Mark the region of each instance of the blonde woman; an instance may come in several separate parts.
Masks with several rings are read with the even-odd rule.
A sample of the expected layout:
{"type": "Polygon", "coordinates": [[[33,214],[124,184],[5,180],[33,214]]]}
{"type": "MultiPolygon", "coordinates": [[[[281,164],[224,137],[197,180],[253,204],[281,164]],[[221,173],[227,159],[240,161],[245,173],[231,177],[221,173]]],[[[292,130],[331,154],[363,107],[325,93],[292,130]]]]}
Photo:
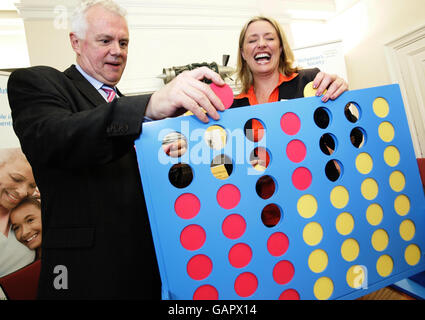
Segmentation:
{"type": "Polygon", "coordinates": [[[317,95],[321,96],[326,88],[327,92],[322,96],[322,101],[326,102],[330,99],[335,99],[349,88],[347,84],[340,76],[327,74],[316,68],[303,70],[293,66],[294,56],[280,24],[270,17],[259,16],[251,19],[247,22],[241,31],[239,41],[237,73],[237,79],[242,87],[242,91],[235,99],[232,107],[240,107],[303,97],[303,91],[306,84],[314,80],[313,87],[317,89],[317,95]]]}

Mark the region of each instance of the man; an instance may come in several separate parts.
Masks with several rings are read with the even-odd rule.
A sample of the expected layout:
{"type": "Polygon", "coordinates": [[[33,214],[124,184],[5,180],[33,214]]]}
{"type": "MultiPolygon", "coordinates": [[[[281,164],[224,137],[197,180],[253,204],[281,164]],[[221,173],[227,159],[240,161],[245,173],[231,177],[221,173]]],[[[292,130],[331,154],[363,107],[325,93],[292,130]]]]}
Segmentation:
{"type": "Polygon", "coordinates": [[[62,73],[50,67],[33,67],[16,71],[9,77],[8,92],[15,131],[20,140],[23,150],[32,166],[41,195],[42,211],[42,265],[38,296],[45,299],[120,299],[156,299],[160,297],[160,280],[133,142],[141,134],[143,119],[148,118],[153,120],[179,115],[190,109],[202,122],[208,122],[208,115],[215,120],[219,118],[217,110],[221,111],[225,108],[208,86],[199,80],[207,77],[218,85],[225,84],[219,75],[206,68],[186,72],[152,95],[124,97],[115,88],[125,68],[129,41],[128,27],[122,9],[110,0],[85,1],[76,11],[70,35],[71,45],[76,54],[76,66],[72,66],[62,73]],[[201,107],[206,110],[207,115],[203,113],[201,107]]]}

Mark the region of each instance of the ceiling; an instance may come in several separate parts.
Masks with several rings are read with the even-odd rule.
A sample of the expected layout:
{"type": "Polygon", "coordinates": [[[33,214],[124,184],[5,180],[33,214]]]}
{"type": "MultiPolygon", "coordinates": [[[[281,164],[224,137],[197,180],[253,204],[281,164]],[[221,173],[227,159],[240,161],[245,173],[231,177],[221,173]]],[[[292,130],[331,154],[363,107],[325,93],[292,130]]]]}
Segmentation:
{"type": "MultiPolygon", "coordinates": [[[[277,14],[288,19],[303,20],[315,20],[326,21],[334,17],[352,6],[360,0],[240,0],[242,1],[235,0],[234,4],[243,8],[247,6],[252,8],[256,7],[266,14],[277,14]]],[[[53,6],[64,1],[58,0],[0,0],[0,11],[16,11],[15,3],[20,3],[20,7],[24,6],[37,7],[53,6]]],[[[125,5],[130,5],[134,3],[149,3],[154,0],[118,0],[116,1],[125,5]]],[[[186,0],[179,3],[182,5],[190,5],[194,3],[199,6],[199,0],[191,1],[186,0]]],[[[157,0],[153,2],[157,4],[162,2],[167,5],[176,0],[157,0]]],[[[217,0],[213,2],[220,6],[220,0],[217,0]]],[[[67,3],[76,2],[76,0],[64,2],[67,3]]],[[[208,6],[209,2],[206,1],[203,3],[208,6]]]]}

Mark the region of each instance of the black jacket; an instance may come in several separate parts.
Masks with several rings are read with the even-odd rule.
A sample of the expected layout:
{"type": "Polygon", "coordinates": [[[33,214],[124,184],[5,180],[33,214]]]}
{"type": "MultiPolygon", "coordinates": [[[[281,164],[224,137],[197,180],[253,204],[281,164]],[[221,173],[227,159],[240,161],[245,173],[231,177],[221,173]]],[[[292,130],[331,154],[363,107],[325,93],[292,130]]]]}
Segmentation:
{"type": "Polygon", "coordinates": [[[160,299],[160,280],[150,227],[133,143],[141,131],[144,112],[150,96],[122,97],[108,104],[93,86],[72,66],[64,72],[48,67],[41,66],[17,70],[11,74],[8,84],[8,94],[12,113],[14,130],[31,165],[41,194],[43,235],[42,242],[42,265],[38,292],[39,298],[56,299],[160,299]],[[64,273],[55,272],[55,266],[65,266],[67,271],[67,289],[57,289],[57,282],[64,273]]]}

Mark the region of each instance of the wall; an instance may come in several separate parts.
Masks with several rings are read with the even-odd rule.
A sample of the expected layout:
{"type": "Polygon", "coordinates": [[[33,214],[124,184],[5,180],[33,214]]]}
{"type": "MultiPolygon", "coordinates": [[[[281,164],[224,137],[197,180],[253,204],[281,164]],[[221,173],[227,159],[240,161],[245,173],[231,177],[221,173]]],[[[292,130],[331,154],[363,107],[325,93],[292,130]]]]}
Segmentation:
{"type": "Polygon", "coordinates": [[[338,38],[343,39],[346,53],[345,58],[350,89],[356,89],[388,84],[392,83],[385,54],[385,45],[389,42],[421,26],[425,23],[425,1],[419,0],[361,0],[349,9],[330,21],[328,25],[330,38],[338,38]]]}
{"type": "MultiPolygon", "coordinates": [[[[271,12],[277,8],[264,6],[265,1],[253,0],[235,0],[230,2],[226,0],[208,1],[181,0],[177,2],[169,0],[158,1],[140,0],[117,0],[128,12],[128,20],[131,37],[127,67],[119,86],[121,91],[127,94],[134,94],[154,91],[163,86],[163,81],[157,77],[164,68],[198,62],[216,62],[221,64],[223,54],[230,54],[229,66],[236,67],[237,45],[240,29],[249,18],[260,13],[270,14],[280,21],[289,34],[289,40],[291,33],[287,18],[278,14],[279,10],[271,12]]],[[[68,37],[69,29],[67,20],[75,5],[77,0],[22,0],[18,7],[21,15],[24,19],[31,65],[48,65],[63,70],[75,61],[75,56],[70,46],[68,37]]]]}

